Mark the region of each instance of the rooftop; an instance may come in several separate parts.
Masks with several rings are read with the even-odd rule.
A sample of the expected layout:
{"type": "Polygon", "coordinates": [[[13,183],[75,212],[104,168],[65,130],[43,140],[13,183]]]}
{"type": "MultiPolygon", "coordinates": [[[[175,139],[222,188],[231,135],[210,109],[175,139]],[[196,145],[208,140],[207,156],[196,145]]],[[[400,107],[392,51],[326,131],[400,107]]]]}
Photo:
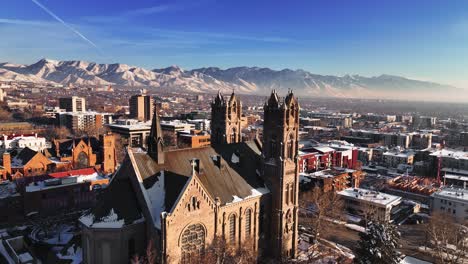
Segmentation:
{"type": "Polygon", "coordinates": [[[339,195],[358,200],[361,200],[366,201],[375,204],[377,204],[386,206],[392,204],[401,200],[402,198],[399,196],[392,195],[375,191],[359,188],[349,188],[342,191],[338,192],[339,195]]]}
{"type": "Polygon", "coordinates": [[[437,150],[434,151],[429,155],[433,156],[447,158],[461,159],[465,159],[468,160],[468,152],[461,151],[459,150],[449,149],[443,148],[445,149],[437,150]]]}
{"type": "Polygon", "coordinates": [[[433,194],[431,195],[434,197],[449,199],[454,199],[459,200],[464,202],[468,202],[468,191],[467,189],[455,188],[446,187],[441,189],[433,194]]]}

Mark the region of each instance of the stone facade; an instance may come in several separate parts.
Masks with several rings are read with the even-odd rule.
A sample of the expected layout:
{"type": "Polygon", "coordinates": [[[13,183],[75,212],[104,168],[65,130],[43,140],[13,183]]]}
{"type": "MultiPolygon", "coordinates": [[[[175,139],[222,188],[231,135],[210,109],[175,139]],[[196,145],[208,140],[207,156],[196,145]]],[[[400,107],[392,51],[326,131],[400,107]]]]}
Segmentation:
{"type": "Polygon", "coordinates": [[[227,144],[240,142],[242,141],[241,134],[242,112],[242,104],[239,98],[233,93],[230,98],[227,102],[219,92],[217,96],[212,104],[212,120],[211,125],[212,137],[211,142],[214,144],[227,144]]]}
{"type": "Polygon", "coordinates": [[[296,257],[298,234],[298,146],[299,104],[291,91],[282,101],[274,91],[265,107],[265,119],[263,144],[259,142],[241,142],[240,131],[241,103],[233,93],[228,103],[219,94],[214,103],[212,128],[217,132],[212,147],[165,151],[158,116],[154,114],[151,135],[147,152],[129,149],[128,154],[109,186],[104,192],[100,204],[81,219],[84,228],[83,235],[84,263],[127,263],[130,257],[128,251],[143,255],[150,240],[155,242],[154,247],[163,263],[190,263],[192,255],[201,252],[218,237],[235,247],[250,247],[259,257],[277,259],[296,257]],[[137,219],[144,219],[144,231],[131,233],[125,231],[132,227],[137,219]],[[99,231],[103,223],[117,227],[99,231]],[[114,215],[114,223],[108,223],[109,215],[114,215]],[[217,106],[225,110],[214,111],[217,106]],[[112,256],[103,256],[110,251],[112,256]]]}

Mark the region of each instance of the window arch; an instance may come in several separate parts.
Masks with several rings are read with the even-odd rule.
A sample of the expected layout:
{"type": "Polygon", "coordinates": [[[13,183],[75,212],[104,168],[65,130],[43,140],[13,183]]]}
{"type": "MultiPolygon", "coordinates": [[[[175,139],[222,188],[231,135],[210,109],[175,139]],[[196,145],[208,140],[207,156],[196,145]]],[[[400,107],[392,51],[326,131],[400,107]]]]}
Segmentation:
{"type": "Polygon", "coordinates": [[[251,227],[252,215],[252,211],[251,209],[247,209],[245,213],[245,227],[246,237],[250,237],[252,233],[251,227]]]}
{"type": "Polygon", "coordinates": [[[234,126],[231,130],[230,137],[230,143],[235,143],[236,141],[236,129],[234,126]]]}
{"type": "Polygon", "coordinates": [[[276,139],[276,135],[271,135],[271,139],[269,143],[270,145],[270,158],[274,158],[274,157],[276,153],[277,143],[276,139]]]}
{"type": "Polygon", "coordinates": [[[82,151],[82,152],[79,153],[77,157],[76,167],[79,168],[84,168],[88,167],[89,162],[88,161],[88,157],[86,153],[82,151]]]}
{"type": "Polygon", "coordinates": [[[236,216],[233,214],[232,213],[229,217],[229,242],[233,243],[235,242],[236,234],[236,216]]]}
{"type": "Polygon", "coordinates": [[[294,159],[294,137],[292,133],[289,136],[287,144],[287,158],[290,159],[294,159]]]}
{"type": "Polygon", "coordinates": [[[187,227],[183,232],[181,238],[182,262],[183,263],[189,263],[191,256],[196,255],[202,254],[204,250],[205,246],[205,239],[206,235],[204,227],[200,224],[194,224],[187,227]]]}

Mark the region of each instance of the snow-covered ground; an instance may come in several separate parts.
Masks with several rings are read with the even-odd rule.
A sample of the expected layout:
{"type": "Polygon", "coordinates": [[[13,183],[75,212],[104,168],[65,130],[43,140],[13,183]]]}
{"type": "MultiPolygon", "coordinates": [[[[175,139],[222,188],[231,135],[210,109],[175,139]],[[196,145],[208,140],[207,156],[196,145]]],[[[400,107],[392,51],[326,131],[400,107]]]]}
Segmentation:
{"type": "Polygon", "coordinates": [[[78,264],[82,263],[82,255],[83,253],[81,247],[73,245],[67,249],[67,250],[65,254],[60,253],[57,253],[57,257],[60,259],[67,260],[71,260],[71,263],[69,264],[78,264]]]}

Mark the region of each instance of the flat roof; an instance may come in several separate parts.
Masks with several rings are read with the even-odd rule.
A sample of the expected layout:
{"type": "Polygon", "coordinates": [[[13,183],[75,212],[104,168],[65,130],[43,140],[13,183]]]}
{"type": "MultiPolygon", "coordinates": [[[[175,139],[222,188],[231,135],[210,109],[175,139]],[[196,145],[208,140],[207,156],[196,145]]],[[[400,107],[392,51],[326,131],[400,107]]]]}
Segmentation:
{"type": "Polygon", "coordinates": [[[468,152],[460,151],[461,150],[447,149],[440,149],[442,150],[437,150],[430,154],[432,156],[448,158],[460,159],[464,159],[468,160],[468,152]]]}
{"type": "Polygon", "coordinates": [[[466,189],[445,187],[434,193],[430,196],[434,197],[446,199],[456,200],[464,202],[468,202],[468,190],[466,189]]]}
{"type": "Polygon", "coordinates": [[[339,195],[356,200],[360,200],[369,202],[375,204],[386,206],[392,204],[401,200],[402,198],[398,196],[388,194],[361,188],[348,188],[337,193],[340,194],[339,195]]]}
{"type": "Polygon", "coordinates": [[[467,181],[468,183],[468,176],[463,176],[450,174],[446,174],[444,177],[444,178],[449,179],[453,179],[463,181],[467,181]]]}

